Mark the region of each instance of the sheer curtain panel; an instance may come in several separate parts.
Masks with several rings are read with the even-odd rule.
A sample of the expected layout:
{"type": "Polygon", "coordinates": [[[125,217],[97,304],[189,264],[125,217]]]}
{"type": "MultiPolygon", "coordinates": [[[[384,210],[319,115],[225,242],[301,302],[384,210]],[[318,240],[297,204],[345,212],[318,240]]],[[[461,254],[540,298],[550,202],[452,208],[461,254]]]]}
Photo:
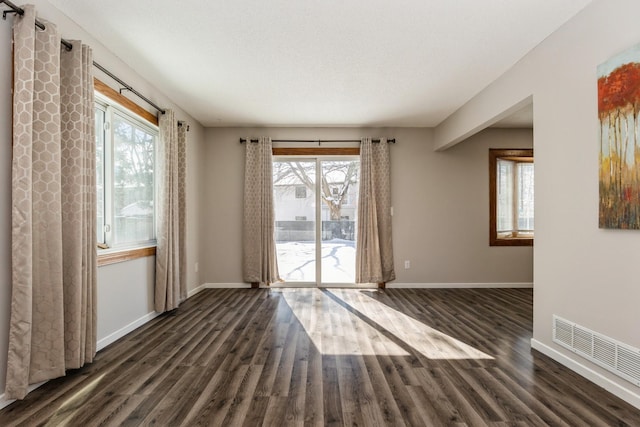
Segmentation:
{"type": "Polygon", "coordinates": [[[78,368],[93,360],[96,350],[96,215],[95,150],[92,63],[91,49],[73,41],[71,52],[61,47],[59,34],[53,24],[47,23],[44,31],[36,30],[34,7],[27,5],[24,16],[14,17],[14,80],[13,111],[12,202],[12,293],[5,398],[24,398],[30,384],[64,375],[66,369],[78,368]]]}
{"type": "Polygon", "coordinates": [[[166,110],[159,120],[160,129],[157,156],[157,178],[159,183],[157,211],[158,218],[156,258],[155,312],[163,312],[175,309],[186,297],[185,210],[185,188],[186,166],[185,150],[186,140],[186,126],[179,126],[173,110],[166,110]]]}
{"type": "Polygon", "coordinates": [[[361,170],[358,207],[358,231],[356,247],[356,283],[385,283],[395,279],[392,239],[392,234],[390,166],[390,152],[389,145],[385,139],[381,139],[379,143],[373,143],[371,138],[362,138],[360,153],[360,166],[361,170]]]}
{"type": "Polygon", "coordinates": [[[272,144],[270,138],[262,137],[256,142],[252,142],[248,137],[246,144],[243,225],[243,275],[246,282],[254,284],[269,284],[280,280],[277,263],[274,231],[275,227],[275,219],[273,195],[272,158],[272,144]]]}

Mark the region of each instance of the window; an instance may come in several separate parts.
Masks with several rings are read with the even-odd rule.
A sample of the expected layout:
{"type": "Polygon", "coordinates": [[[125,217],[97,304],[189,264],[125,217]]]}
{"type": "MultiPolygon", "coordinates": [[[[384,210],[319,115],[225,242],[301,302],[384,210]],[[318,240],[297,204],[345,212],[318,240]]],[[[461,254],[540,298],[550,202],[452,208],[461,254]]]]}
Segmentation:
{"type": "Polygon", "coordinates": [[[533,244],[534,234],[534,173],[533,150],[527,149],[490,149],[490,246],[529,246],[533,244]]]}
{"type": "Polygon", "coordinates": [[[301,199],[306,199],[307,197],[307,190],[305,186],[296,186],[295,189],[295,197],[301,199]]]}
{"type": "Polygon", "coordinates": [[[148,245],[155,243],[155,153],[158,128],[138,118],[125,109],[96,94],[96,112],[97,202],[98,241],[102,247],[119,248],[148,245]]]}

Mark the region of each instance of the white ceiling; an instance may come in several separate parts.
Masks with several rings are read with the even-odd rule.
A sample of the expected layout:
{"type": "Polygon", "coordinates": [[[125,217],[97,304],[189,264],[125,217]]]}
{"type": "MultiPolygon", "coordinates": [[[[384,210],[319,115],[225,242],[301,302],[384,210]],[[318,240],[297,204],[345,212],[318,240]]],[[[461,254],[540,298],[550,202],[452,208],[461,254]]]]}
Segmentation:
{"type": "Polygon", "coordinates": [[[202,124],[206,126],[435,126],[498,77],[550,34],[588,4],[590,0],[274,0],[231,0],[227,1],[179,0],[49,0],[202,124]]]}

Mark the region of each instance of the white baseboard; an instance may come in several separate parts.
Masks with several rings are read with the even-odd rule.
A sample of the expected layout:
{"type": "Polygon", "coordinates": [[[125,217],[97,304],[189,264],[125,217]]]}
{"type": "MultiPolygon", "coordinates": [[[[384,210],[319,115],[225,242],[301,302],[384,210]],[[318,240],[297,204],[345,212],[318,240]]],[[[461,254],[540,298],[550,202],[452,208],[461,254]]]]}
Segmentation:
{"type": "Polygon", "coordinates": [[[443,288],[447,289],[466,288],[533,288],[533,283],[531,282],[494,283],[398,283],[392,282],[386,284],[386,288],[398,288],[427,289],[436,289],[443,288]]]}
{"type": "MultiPolygon", "coordinates": [[[[130,323],[122,328],[97,341],[96,347],[98,351],[128,334],[160,315],[160,313],[155,312],[151,312],[130,323]]],[[[14,402],[16,400],[6,400],[4,392],[0,396],[0,410],[14,402]]],[[[198,293],[207,287],[206,284],[198,287],[188,292],[187,299],[198,293]]],[[[28,390],[28,393],[46,383],[48,381],[45,381],[38,384],[31,385],[28,390]]]]}
{"type": "Polygon", "coordinates": [[[251,285],[248,283],[206,283],[201,286],[201,288],[214,289],[242,289],[251,288],[251,285]]]}
{"type": "Polygon", "coordinates": [[[156,312],[152,312],[143,316],[120,329],[97,341],[97,350],[99,351],[107,346],[112,343],[145,324],[161,314],[156,312]]]}
{"type": "Polygon", "coordinates": [[[9,400],[5,399],[5,394],[3,393],[4,394],[0,394],[0,410],[4,408],[14,402],[16,400],[9,400]]]}
{"type": "Polygon", "coordinates": [[[197,294],[206,288],[205,284],[203,284],[187,292],[187,299],[197,294]]]}
{"type": "MultiPolygon", "coordinates": [[[[97,341],[97,352],[119,339],[143,325],[158,316],[160,313],[152,312],[145,315],[131,323],[101,339],[97,341]]],[[[0,410],[14,402],[16,400],[9,400],[5,399],[5,393],[0,394],[0,410]]],[[[28,393],[29,393],[47,382],[45,381],[40,383],[29,386],[28,393]]]]}
{"type": "MultiPolygon", "coordinates": [[[[14,402],[15,402],[15,399],[5,399],[5,393],[1,393],[3,394],[0,394],[0,410],[14,402]]],[[[27,394],[31,392],[46,383],[48,381],[44,381],[39,383],[30,385],[28,388],[27,394]]]]}
{"type": "MultiPolygon", "coordinates": [[[[449,288],[533,288],[533,283],[529,282],[497,283],[398,283],[392,282],[386,284],[386,288],[403,288],[426,289],[449,288]]],[[[246,283],[206,283],[196,289],[201,290],[205,288],[218,289],[229,289],[227,288],[239,289],[250,288],[250,284],[246,283]]],[[[322,287],[327,288],[335,287],[342,288],[353,288],[362,289],[377,288],[377,284],[359,284],[355,285],[343,284],[323,284],[322,287]]],[[[293,283],[281,283],[271,285],[275,288],[290,287],[315,287],[312,285],[300,285],[293,283]]]]}
{"type": "MultiPolygon", "coordinates": [[[[640,409],[640,393],[624,386],[613,381],[578,361],[556,350],[537,340],[531,339],[531,347],[575,372],[635,407],[640,409]]],[[[629,387],[634,387],[630,383],[629,387]]]]}

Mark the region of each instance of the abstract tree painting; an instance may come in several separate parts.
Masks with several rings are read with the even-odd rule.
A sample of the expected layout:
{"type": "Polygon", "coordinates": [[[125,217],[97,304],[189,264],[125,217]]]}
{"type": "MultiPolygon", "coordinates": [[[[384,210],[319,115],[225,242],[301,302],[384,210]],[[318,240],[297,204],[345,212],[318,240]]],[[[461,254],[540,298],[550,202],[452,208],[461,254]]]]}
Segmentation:
{"type": "Polygon", "coordinates": [[[598,110],[600,139],[599,162],[599,228],[630,229],[640,229],[640,44],[630,49],[612,58],[598,67],[598,110]]]}

